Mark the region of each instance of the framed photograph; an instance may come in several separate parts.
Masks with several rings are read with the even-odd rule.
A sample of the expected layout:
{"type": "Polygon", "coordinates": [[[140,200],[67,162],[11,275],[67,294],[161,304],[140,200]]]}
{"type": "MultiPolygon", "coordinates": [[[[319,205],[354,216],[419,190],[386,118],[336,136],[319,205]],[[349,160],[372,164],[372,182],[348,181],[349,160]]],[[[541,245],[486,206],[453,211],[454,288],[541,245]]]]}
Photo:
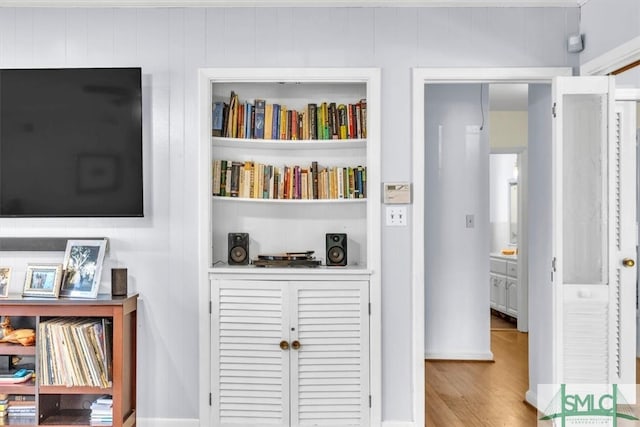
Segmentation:
{"type": "Polygon", "coordinates": [[[104,259],[106,250],[107,240],[68,240],[63,263],[64,275],[60,291],[60,296],[83,298],[96,298],[98,293],[104,259]]]}
{"type": "Polygon", "coordinates": [[[10,284],[11,268],[9,267],[0,267],[0,298],[4,298],[8,297],[9,285],[10,284]]]}
{"type": "Polygon", "coordinates": [[[51,297],[58,298],[62,277],[62,264],[28,264],[27,267],[23,292],[23,296],[30,296],[51,297]]]}

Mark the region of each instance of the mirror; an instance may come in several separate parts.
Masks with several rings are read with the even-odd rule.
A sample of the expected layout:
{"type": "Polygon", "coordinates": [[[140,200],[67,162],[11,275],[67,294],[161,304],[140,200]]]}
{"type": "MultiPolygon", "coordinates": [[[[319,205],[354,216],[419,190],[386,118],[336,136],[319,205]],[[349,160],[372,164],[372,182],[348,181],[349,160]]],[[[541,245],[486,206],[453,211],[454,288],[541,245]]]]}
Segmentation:
{"type": "Polygon", "coordinates": [[[517,245],[518,231],[518,182],[514,180],[509,182],[509,244],[513,245],[517,245]]]}

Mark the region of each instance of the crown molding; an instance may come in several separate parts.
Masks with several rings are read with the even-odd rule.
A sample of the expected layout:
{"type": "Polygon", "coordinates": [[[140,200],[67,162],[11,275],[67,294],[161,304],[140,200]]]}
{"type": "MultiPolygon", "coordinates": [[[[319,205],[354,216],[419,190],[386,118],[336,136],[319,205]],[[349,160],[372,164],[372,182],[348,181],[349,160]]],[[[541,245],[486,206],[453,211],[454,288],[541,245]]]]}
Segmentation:
{"type": "Polygon", "coordinates": [[[162,0],[0,0],[0,7],[58,7],[62,8],[73,7],[93,8],[100,7],[174,7],[178,8],[193,7],[578,7],[579,0],[504,0],[500,1],[480,0],[392,0],[382,1],[360,0],[329,0],[325,1],[311,0],[162,0]]]}

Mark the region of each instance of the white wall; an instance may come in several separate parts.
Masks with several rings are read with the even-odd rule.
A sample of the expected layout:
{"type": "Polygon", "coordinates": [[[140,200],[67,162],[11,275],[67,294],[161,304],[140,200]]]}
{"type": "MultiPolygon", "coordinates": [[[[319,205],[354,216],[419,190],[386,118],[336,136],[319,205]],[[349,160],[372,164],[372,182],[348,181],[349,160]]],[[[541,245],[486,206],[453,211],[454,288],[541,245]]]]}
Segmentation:
{"type": "Polygon", "coordinates": [[[515,148],[527,148],[527,136],[528,132],[527,121],[527,111],[490,111],[489,116],[490,128],[489,141],[492,152],[500,152],[506,150],[512,150],[515,148]]]}
{"type": "MultiPolygon", "coordinates": [[[[131,290],[141,293],[139,324],[138,413],[143,418],[198,418],[198,382],[208,379],[183,373],[198,366],[196,245],[197,231],[196,199],[198,137],[197,110],[197,67],[365,66],[382,68],[382,181],[411,181],[410,68],[420,66],[576,66],[578,57],[565,51],[566,35],[578,31],[578,8],[249,8],[147,8],[80,9],[0,8],[0,67],[142,66],[144,83],[146,218],[139,220],[0,220],[1,236],[109,236],[112,249],[104,267],[128,266],[131,290]]],[[[411,303],[410,254],[412,227],[382,228],[383,420],[411,420],[411,303]]],[[[25,264],[31,261],[60,260],[63,254],[25,254],[1,253],[0,264],[17,268],[10,290],[19,293],[25,264]]],[[[108,278],[103,278],[103,290],[108,292],[108,278]]]]}
{"type": "Polygon", "coordinates": [[[551,102],[551,85],[529,84],[529,130],[528,169],[529,173],[528,192],[529,278],[529,390],[526,395],[530,403],[536,405],[537,389],[538,384],[551,384],[553,364],[551,348],[552,344],[552,290],[550,277],[552,252],[552,185],[551,172],[552,136],[549,109],[551,102]]]}
{"type": "Polygon", "coordinates": [[[488,97],[484,97],[484,104],[478,104],[480,90],[488,92],[488,85],[468,84],[426,85],[425,92],[425,266],[425,357],[447,359],[491,359],[489,327],[489,265],[488,250],[490,242],[489,209],[489,158],[488,125],[480,130],[482,121],[480,108],[488,111],[488,97]],[[473,215],[475,224],[472,228],[466,227],[466,215],[473,215]]]}
{"type": "Polygon", "coordinates": [[[584,64],[622,44],[640,36],[640,3],[636,0],[588,0],[581,8],[581,16],[580,29],[584,36],[584,49],[580,56],[580,63],[584,64]]]}
{"type": "Polygon", "coordinates": [[[517,161],[517,154],[491,154],[489,161],[490,185],[489,189],[490,197],[490,213],[489,217],[490,225],[490,252],[498,252],[510,246],[510,186],[509,182],[514,179],[514,166],[517,161]]]}

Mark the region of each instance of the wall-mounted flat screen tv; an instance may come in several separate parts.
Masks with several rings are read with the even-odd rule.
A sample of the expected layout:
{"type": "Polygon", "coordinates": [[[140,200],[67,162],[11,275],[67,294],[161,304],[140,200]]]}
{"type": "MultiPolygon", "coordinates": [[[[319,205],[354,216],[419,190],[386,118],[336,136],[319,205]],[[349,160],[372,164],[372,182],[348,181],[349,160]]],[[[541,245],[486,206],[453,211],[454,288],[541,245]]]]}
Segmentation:
{"type": "Polygon", "coordinates": [[[141,68],[59,68],[55,69],[0,69],[0,217],[143,217],[143,166],[141,68]]]}

